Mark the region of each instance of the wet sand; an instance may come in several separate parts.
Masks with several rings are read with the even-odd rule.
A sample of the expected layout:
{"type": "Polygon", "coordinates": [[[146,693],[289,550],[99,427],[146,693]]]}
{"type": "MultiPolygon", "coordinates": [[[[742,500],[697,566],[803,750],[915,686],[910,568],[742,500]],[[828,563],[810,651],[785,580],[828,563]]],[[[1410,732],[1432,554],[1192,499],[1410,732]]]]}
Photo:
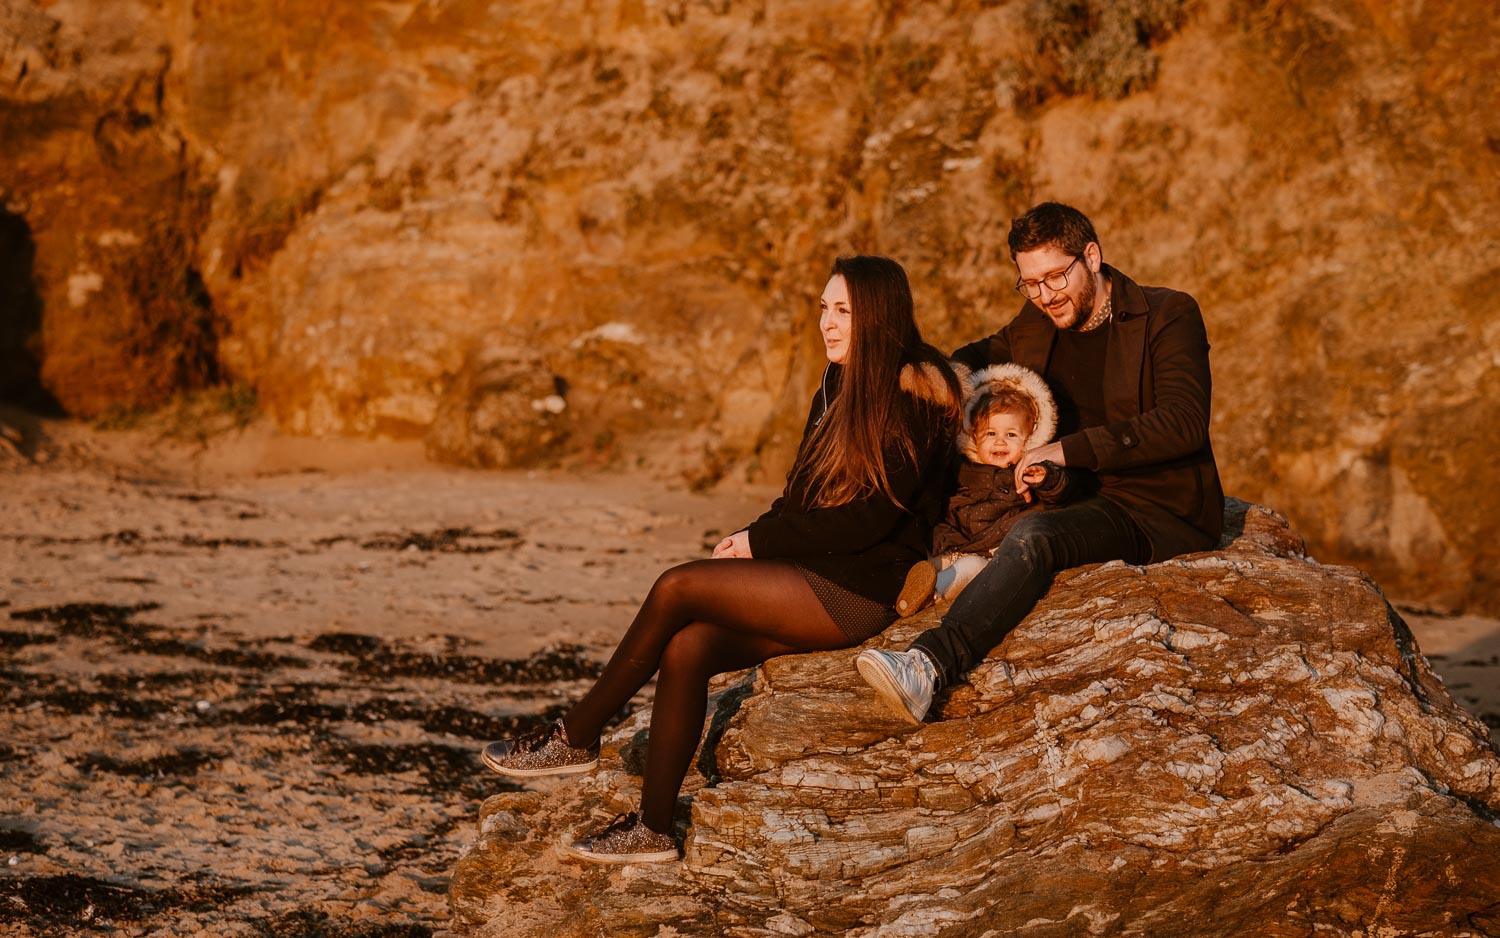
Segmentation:
{"type": "Polygon", "coordinates": [[[1500,750],[1500,620],[1476,615],[1444,616],[1404,608],[1401,612],[1417,637],[1419,647],[1454,698],[1489,727],[1491,744],[1500,750]]]}
{"type": "Polygon", "coordinates": [[[130,433],[77,438],[47,465],[0,469],[0,660],[5,689],[0,744],[0,928],[7,935],[415,936],[444,933],[448,872],[472,837],[479,802],[505,784],[476,759],[483,742],[532,727],[585,687],[660,569],[703,554],[722,532],[749,519],[770,496],[761,492],[708,496],[626,476],[558,477],[434,467],[410,446],[251,439],[206,455],[130,433]]]}
{"type": "MultiPolygon", "coordinates": [[[[447,872],[472,838],[478,803],[504,785],[476,760],[482,742],[537,724],[586,686],[660,569],[705,554],[718,537],[754,516],[775,492],[765,489],[704,494],[633,476],[477,472],[431,465],[410,445],[290,440],[259,428],[201,447],[161,441],[144,432],[106,433],[64,425],[53,429],[46,465],[13,460],[0,467],[0,661],[5,690],[0,740],[0,927],[17,936],[84,934],[401,938],[445,933],[447,872]]],[[[1454,694],[1494,728],[1500,725],[1500,621],[1478,617],[1442,617],[1405,611],[1421,646],[1454,694]]]]}

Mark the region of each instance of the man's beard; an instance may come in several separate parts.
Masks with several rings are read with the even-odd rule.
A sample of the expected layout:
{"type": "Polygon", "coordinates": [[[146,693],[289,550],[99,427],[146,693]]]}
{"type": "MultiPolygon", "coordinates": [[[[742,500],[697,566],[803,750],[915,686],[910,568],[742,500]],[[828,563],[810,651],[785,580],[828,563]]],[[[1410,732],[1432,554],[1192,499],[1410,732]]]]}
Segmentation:
{"type": "Polygon", "coordinates": [[[1093,312],[1097,295],[1097,290],[1093,276],[1086,272],[1084,282],[1074,306],[1074,319],[1064,327],[1072,331],[1079,331],[1083,325],[1087,323],[1093,312]]]}

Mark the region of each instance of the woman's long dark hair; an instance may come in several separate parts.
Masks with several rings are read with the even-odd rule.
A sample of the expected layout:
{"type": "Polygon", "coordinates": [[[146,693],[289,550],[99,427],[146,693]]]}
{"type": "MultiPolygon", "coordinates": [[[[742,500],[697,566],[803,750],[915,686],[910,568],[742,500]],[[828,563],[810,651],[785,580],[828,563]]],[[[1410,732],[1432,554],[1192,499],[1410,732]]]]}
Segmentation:
{"type": "Polygon", "coordinates": [[[898,410],[902,407],[902,368],[907,365],[916,365],[915,382],[930,384],[946,413],[945,424],[956,418],[962,396],[958,381],[941,352],[923,342],[914,318],[912,294],[903,266],[889,258],[863,255],[836,259],[830,276],[842,277],[847,285],[851,309],[851,341],[837,393],[826,414],[799,451],[789,479],[804,479],[805,508],[836,506],[879,493],[900,504],[890,488],[883,454],[894,445],[907,460],[918,461],[917,444],[904,429],[898,410]]]}

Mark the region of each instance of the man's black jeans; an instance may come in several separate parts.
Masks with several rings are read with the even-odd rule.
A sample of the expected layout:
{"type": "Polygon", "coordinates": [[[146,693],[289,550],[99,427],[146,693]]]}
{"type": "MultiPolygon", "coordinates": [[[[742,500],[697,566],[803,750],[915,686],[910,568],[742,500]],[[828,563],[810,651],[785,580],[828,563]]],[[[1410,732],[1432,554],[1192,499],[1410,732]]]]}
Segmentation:
{"type": "Polygon", "coordinates": [[[942,685],[951,684],[989,653],[1031,610],[1050,587],[1055,573],[1070,567],[1119,559],[1138,564],[1149,560],[1150,546],[1142,531],[1122,508],[1102,497],[1094,496],[1078,503],[1028,514],[1011,529],[990,562],[956,598],[939,626],[918,636],[911,647],[924,651],[935,661],[942,685]]]}

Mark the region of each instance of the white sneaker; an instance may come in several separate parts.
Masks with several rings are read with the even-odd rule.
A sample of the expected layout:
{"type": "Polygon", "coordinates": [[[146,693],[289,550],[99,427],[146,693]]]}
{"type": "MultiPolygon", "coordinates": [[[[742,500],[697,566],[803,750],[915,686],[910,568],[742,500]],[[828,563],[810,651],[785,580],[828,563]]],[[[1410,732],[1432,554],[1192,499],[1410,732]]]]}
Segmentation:
{"type": "Polygon", "coordinates": [[[924,653],[916,649],[900,652],[867,649],[856,657],[856,667],[861,676],[881,697],[894,713],[914,723],[921,723],[930,707],[937,683],[936,669],[931,659],[924,653]]]}

